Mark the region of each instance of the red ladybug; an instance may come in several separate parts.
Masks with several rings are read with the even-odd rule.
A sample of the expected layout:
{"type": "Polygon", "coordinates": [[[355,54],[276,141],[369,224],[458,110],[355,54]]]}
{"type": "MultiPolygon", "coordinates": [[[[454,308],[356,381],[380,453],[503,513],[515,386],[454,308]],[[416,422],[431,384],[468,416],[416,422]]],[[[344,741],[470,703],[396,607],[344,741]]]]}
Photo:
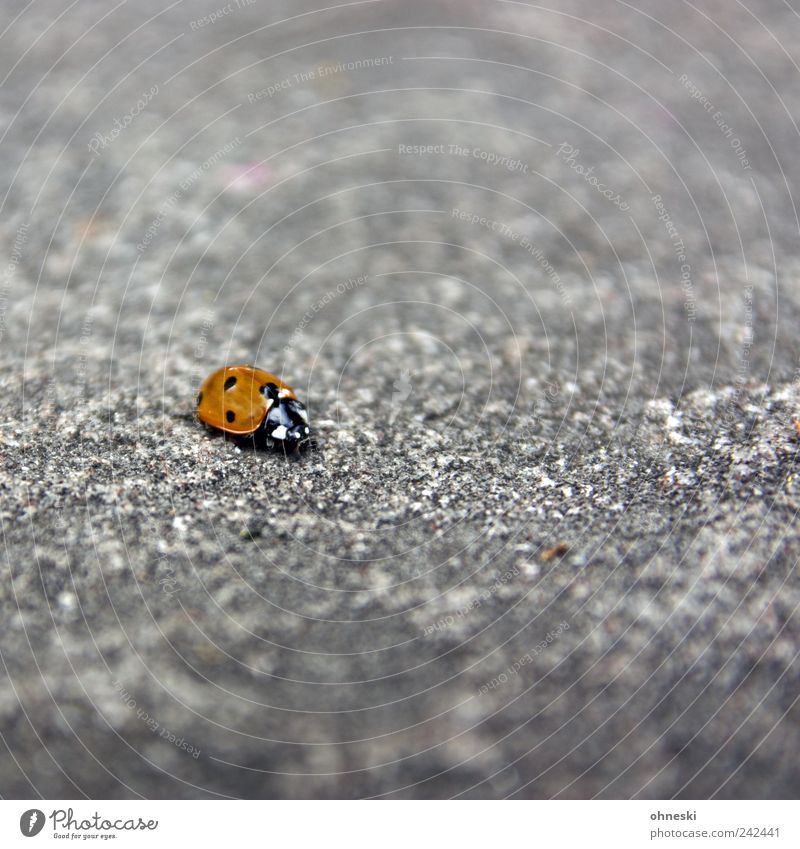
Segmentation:
{"type": "Polygon", "coordinates": [[[258,446],[270,448],[277,447],[292,451],[309,441],[311,434],[306,409],[289,385],[271,373],[246,365],[225,366],[209,376],[201,386],[197,398],[197,414],[199,419],[207,425],[235,437],[250,439],[258,446]]]}

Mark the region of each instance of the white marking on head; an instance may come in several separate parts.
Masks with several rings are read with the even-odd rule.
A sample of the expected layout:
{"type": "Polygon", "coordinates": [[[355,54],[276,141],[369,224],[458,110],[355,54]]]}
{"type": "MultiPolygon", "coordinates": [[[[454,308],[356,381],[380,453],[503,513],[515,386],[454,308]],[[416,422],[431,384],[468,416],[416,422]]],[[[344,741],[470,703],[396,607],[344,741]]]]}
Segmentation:
{"type": "Polygon", "coordinates": [[[270,435],[273,439],[284,440],[287,435],[287,429],[285,425],[280,425],[274,429],[270,435]]]}

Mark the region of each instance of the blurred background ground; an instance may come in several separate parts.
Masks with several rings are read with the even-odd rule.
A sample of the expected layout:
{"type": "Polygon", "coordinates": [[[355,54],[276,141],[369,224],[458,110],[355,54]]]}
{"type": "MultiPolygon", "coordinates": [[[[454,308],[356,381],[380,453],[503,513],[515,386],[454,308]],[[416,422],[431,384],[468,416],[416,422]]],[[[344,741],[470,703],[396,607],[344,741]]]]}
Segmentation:
{"type": "Polygon", "coordinates": [[[552,7],[513,2],[265,2],[6,2],[0,14],[0,236],[2,240],[0,441],[3,580],[0,790],[5,797],[788,797],[799,788],[797,456],[798,162],[800,18],[793,2],[565,2],[552,7]],[[203,376],[226,362],[255,362],[290,381],[310,408],[319,446],[298,461],[238,450],[193,420],[193,397],[203,376]]]}

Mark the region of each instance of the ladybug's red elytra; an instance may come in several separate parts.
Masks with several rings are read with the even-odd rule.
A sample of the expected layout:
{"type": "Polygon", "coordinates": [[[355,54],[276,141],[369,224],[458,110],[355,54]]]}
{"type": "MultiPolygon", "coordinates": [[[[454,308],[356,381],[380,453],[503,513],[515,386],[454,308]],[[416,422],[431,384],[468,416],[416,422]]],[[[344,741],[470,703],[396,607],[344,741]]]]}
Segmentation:
{"type": "Polygon", "coordinates": [[[197,416],[203,423],[234,437],[252,439],[255,445],[269,448],[276,447],[294,450],[310,440],[310,429],[306,409],[289,385],[271,373],[246,365],[237,365],[220,368],[208,377],[201,386],[197,398],[197,416]]]}

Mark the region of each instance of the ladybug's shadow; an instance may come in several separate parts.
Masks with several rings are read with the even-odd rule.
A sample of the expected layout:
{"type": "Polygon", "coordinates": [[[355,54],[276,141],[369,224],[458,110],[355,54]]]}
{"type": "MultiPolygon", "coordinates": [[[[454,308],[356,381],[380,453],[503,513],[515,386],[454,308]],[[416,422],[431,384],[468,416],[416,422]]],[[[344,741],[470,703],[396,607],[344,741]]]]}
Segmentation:
{"type": "Polygon", "coordinates": [[[270,447],[265,440],[252,437],[236,437],[206,426],[192,413],[178,413],[174,418],[185,423],[201,437],[229,443],[244,450],[250,451],[256,454],[280,457],[292,462],[300,462],[312,455],[318,458],[324,457],[323,449],[317,437],[313,436],[300,445],[296,446],[291,450],[287,450],[280,442],[274,441],[270,447]]]}
{"type": "Polygon", "coordinates": [[[312,437],[304,442],[289,449],[280,441],[250,437],[232,437],[221,433],[222,438],[234,444],[244,450],[248,450],[254,453],[282,457],[291,462],[300,462],[309,456],[309,454],[322,455],[317,439],[312,437]]]}
{"type": "Polygon", "coordinates": [[[224,433],[205,426],[194,417],[188,417],[202,432],[202,436],[217,441],[222,441],[254,454],[281,457],[291,462],[300,462],[310,455],[322,458],[323,452],[317,437],[312,437],[300,445],[295,446],[289,450],[281,443],[277,441],[261,439],[254,437],[239,437],[224,433]]]}

